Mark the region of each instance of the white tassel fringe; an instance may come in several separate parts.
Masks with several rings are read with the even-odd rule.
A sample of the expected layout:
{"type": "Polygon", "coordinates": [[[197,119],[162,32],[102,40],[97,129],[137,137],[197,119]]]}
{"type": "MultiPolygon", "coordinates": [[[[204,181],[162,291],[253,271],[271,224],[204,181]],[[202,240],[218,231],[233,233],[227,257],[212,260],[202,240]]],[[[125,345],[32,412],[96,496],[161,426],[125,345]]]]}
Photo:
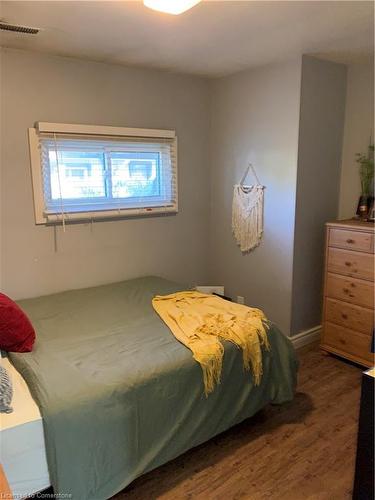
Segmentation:
{"type": "Polygon", "coordinates": [[[233,194],[232,217],[232,228],[234,236],[242,252],[247,252],[258,246],[261,240],[263,232],[263,205],[264,195],[263,186],[258,185],[246,187],[239,185],[235,185],[233,194]]]}

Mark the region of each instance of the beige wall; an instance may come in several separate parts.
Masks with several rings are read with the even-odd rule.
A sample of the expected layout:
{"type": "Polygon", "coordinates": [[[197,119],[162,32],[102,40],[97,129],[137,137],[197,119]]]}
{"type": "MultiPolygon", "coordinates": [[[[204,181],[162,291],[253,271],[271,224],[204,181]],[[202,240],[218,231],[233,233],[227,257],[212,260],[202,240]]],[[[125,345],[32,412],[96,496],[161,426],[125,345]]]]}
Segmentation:
{"type": "Polygon", "coordinates": [[[302,60],[302,74],[298,160],[294,248],[292,316],[291,333],[293,335],[320,325],[321,321],[325,228],[326,221],[337,219],[338,208],[342,143],[345,108],[346,82],[346,66],[318,59],[305,55],[302,60]]]}
{"type": "Polygon", "coordinates": [[[155,274],[191,284],[208,282],[224,283],[229,294],[245,296],[247,303],[260,306],[288,333],[289,328],[298,127],[300,71],[301,63],[297,61],[261,68],[211,83],[202,79],[72,59],[4,49],[1,62],[1,117],[2,121],[1,190],[1,286],[5,292],[16,298],[35,296],[66,289],[94,285],[149,274],[155,274]],[[158,128],[176,128],[179,140],[179,192],[180,212],[177,216],[128,220],[68,226],[65,233],[57,227],[57,253],[54,248],[54,228],[34,225],[27,133],[27,128],[39,121],[48,121],[158,128]],[[230,224],[232,185],[237,181],[250,157],[258,168],[260,177],[266,185],[265,237],[262,245],[250,255],[242,256],[232,238],[230,224]],[[211,187],[209,187],[210,113],[213,133],[211,143],[211,187]]]}
{"type": "Polygon", "coordinates": [[[205,281],[207,272],[208,220],[208,169],[209,95],[208,83],[202,79],[72,59],[4,49],[1,60],[1,277],[2,290],[15,298],[21,298],[152,274],[191,284],[205,281]],[[27,131],[37,121],[44,121],[155,128],[176,129],[179,141],[179,193],[180,211],[177,216],[138,219],[69,226],[65,233],[57,227],[58,252],[54,252],[54,228],[34,225],[27,131]]]}
{"type": "MultiPolygon", "coordinates": [[[[228,295],[245,297],[246,303],[261,307],[287,334],[298,332],[309,323],[297,297],[304,297],[305,277],[296,285],[296,268],[314,267],[311,252],[306,251],[302,217],[295,227],[301,76],[301,59],[258,68],[209,82],[204,79],[19,51],[3,49],[1,63],[1,175],[0,288],[15,298],[29,297],[66,289],[88,286],[150,274],[154,274],[190,284],[203,283],[224,284],[228,295]],[[57,227],[57,253],[54,247],[54,228],[34,225],[27,133],[27,128],[39,120],[48,121],[159,128],[176,128],[179,140],[179,190],[180,212],[177,216],[126,220],[69,226],[65,233],[57,227]],[[261,181],[266,185],[265,198],[264,238],[261,245],[249,254],[243,255],[236,245],[231,232],[232,185],[240,179],[249,159],[256,167],[261,181]],[[292,295],[294,299],[294,309],[302,313],[292,326],[292,295]]],[[[340,202],[340,215],[355,205],[358,192],[352,187],[357,178],[356,166],[346,160],[367,147],[371,119],[371,67],[349,67],[349,75],[340,202]]],[[[304,211],[306,218],[315,213],[322,214],[319,194],[310,181],[316,177],[319,158],[309,154],[307,149],[305,168],[299,164],[299,180],[305,179],[297,201],[297,214],[303,215],[304,199],[316,199],[315,210],[304,211]]],[[[329,177],[324,199],[337,192],[337,167],[329,177]]],[[[313,242],[321,244],[323,221],[319,221],[319,228],[308,229],[313,242]]],[[[312,79],[309,91],[317,98],[316,111],[323,105],[312,79]]],[[[305,137],[311,137],[310,109],[307,113],[305,137]]],[[[307,299],[318,303],[320,298],[316,279],[313,296],[307,299]]],[[[312,150],[317,152],[328,135],[324,133],[312,150]]],[[[320,61],[319,67],[338,68],[320,61]]],[[[331,157],[324,151],[323,158],[330,162],[331,157]]],[[[336,93],[334,84],[328,92],[336,93]]]]}
{"type": "Polygon", "coordinates": [[[353,64],[348,67],[348,76],[344,136],[340,190],[339,213],[339,219],[352,218],[355,214],[360,193],[360,184],[358,172],[358,165],[355,160],[355,154],[361,152],[366,153],[371,134],[374,141],[374,64],[372,62],[367,64],[353,64]]]}
{"type": "Polygon", "coordinates": [[[211,212],[210,235],[210,277],[216,284],[225,284],[227,294],[234,296],[243,295],[247,304],[259,307],[288,334],[290,329],[295,202],[297,167],[297,156],[301,61],[296,60],[286,63],[263,67],[218,80],[213,83],[211,114],[211,212]],[[249,160],[255,165],[260,179],[265,186],[264,238],[260,246],[250,253],[243,255],[236,244],[231,232],[231,209],[233,184],[239,181],[249,160]]]}

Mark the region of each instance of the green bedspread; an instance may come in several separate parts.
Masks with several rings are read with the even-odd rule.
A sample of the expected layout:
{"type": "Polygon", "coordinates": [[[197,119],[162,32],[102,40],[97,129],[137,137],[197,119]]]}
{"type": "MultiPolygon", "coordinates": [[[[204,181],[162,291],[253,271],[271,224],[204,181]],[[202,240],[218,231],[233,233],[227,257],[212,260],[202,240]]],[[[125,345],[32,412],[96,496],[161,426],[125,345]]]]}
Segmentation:
{"type": "Polygon", "coordinates": [[[92,288],[66,292],[18,302],[32,320],[38,337],[32,353],[10,353],[11,361],[25,378],[43,416],[49,472],[55,493],[71,493],[74,500],[103,500],[115,494],[140,475],[168,461],[250,416],[270,402],[282,403],[293,398],[296,381],[297,363],[291,342],[273,325],[268,333],[272,351],[263,353],[263,376],[260,386],[254,387],[251,375],[243,371],[242,354],[234,345],[226,343],[221,385],[206,399],[204,393],[201,368],[187,348],[178,342],[152,308],[151,300],[154,295],[172,293],[184,288],[161,278],[148,277],[92,288]]]}

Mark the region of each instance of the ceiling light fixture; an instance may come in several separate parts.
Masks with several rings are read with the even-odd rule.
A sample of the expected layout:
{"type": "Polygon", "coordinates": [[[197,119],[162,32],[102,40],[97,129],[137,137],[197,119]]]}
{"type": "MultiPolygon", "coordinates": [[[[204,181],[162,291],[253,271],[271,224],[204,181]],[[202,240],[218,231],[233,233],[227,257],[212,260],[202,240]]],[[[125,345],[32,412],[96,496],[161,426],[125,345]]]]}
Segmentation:
{"type": "Polygon", "coordinates": [[[143,0],[144,5],[149,8],[155,10],[166,13],[176,15],[180,14],[190,9],[200,2],[202,0],[143,0]]]}

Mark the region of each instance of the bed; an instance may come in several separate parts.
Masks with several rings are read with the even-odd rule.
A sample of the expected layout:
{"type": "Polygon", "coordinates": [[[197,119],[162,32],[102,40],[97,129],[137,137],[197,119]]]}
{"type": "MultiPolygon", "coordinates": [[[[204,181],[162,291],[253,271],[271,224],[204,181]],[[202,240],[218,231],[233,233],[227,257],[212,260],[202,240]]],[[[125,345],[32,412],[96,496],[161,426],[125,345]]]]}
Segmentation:
{"type": "Polygon", "coordinates": [[[269,403],[280,404],[293,399],[296,382],[297,363],[292,344],[273,324],[269,330],[270,352],[263,352],[263,376],[259,386],[254,386],[251,375],[243,371],[242,354],[233,344],[226,343],[221,383],[206,399],[204,395],[201,367],[193,359],[190,351],[175,339],[171,332],[153,310],[151,301],[154,296],[173,293],[186,287],[157,277],[147,277],[98,287],[71,291],[20,301],[20,305],[30,318],[37,332],[37,340],[32,353],[10,353],[10,361],[27,382],[32,396],[37,403],[43,419],[46,453],[50,480],[55,492],[61,495],[71,494],[74,500],[102,500],[112,496],[142,474],[157,467],[252,415],[269,403]]]}

